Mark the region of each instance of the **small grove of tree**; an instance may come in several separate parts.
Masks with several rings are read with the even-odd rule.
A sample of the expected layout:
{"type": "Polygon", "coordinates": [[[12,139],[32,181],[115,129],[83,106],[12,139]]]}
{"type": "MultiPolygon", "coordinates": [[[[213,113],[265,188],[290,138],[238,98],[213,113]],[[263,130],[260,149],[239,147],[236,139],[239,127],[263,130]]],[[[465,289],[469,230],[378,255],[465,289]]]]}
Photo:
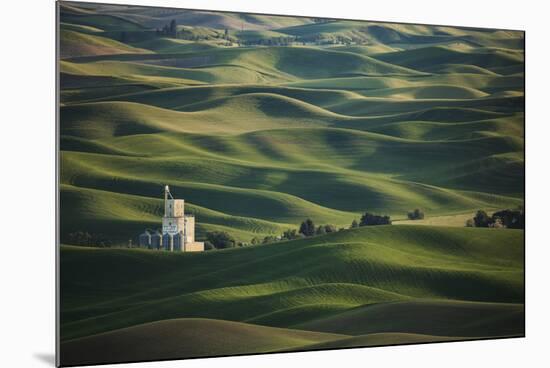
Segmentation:
{"type": "Polygon", "coordinates": [[[209,242],[217,249],[232,248],[236,246],[236,242],[234,238],[228,233],[223,231],[216,231],[212,232],[208,232],[206,236],[208,242],[209,242]]]}
{"type": "Polygon", "coordinates": [[[67,240],[69,244],[85,246],[98,247],[102,248],[105,247],[110,247],[112,244],[111,240],[106,237],[105,235],[101,234],[95,234],[84,231],[78,231],[67,234],[67,240]]]}
{"type": "Polygon", "coordinates": [[[260,244],[265,244],[277,242],[284,241],[299,239],[312,236],[341,231],[346,230],[343,228],[339,229],[335,226],[331,224],[321,225],[315,228],[315,225],[311,219],[305,219],[301,224],[299,229],[288,229],[283,232],[281,236],[271,235],[266,236],[262,239],[256,237],[252,238],[249,244],[255,245],[260,244]]]}
{"type": "Polygon", "coordinates": [[[316,228],[315,235],[322,235],[326,234],[326,230],[324,226],[321,225],[316,228]]]}
{"type": "Polygon", "coordinates": [[[329,233],[336,232],[337,230],[337,228],[333,225],[328,224],[326,225],[322,225],[318,226],[315,233],[317,234],[315,235],[321,235],[329,233]]]}
{"type": "Polygon", "coordinates": [[[504,227],[514,229],[525,229],[525,216],[523,208],[520,208],[515,210],[508,209],[496,212],[492,216],[495,221],[499,219],[504,227]]]}
{"type": "Polygon", "coordinates": [[[417,220],[424,219],[424,212],[417,208],[413,211],[407,213],[407,215],[408,219],[413,220],[417,220]]]}
{"type": "Polygon", "coordinates": [[[177,38],[178,34],[177,28],[177,24],[175,20],[171,20],[170,24],[166,24],[161,28],[163,29],[156,29],[156,34],[159,36],[166,36],[174,38],[177,38]]]}
{"type": "Polygon", "coordinates": [[[308,218],[300,224],[299,233],[303,234],[304,236],[309,237],[315,235],[316,230],[315,225],[312,220],[308,218]]]}
{"type": "Polygon", "coordinates": [[[264,237],[264,239],[262,240],[262,244],[265,244],[277,242],[281,240],[281,238],[280,236],[276,236],[271,235],[264,237]]]}
{"type": "Polygon", "coordinates": [[[282,238],[286,240],[292,240],[302,238],[305,236],[301,233],[299,233],[297,229],[287,229],[289,230],[284,231],[282,235],[282,238]]]}
{"type": "Polygon", "coordinates": [[[478,210],[476,214],[473,219],[474,225],[476,227],[488,227],[492,224],[493,220],[492,219],[486,212],[482,210],[478,210]]]}
{"type": "Polygon", "coordinates": [[[466,221],[466,227],[484,227],[501,228],[524,229],[525,225],[525,217],[523,209],[521,208],[515,210],[507,209],[495,212],[491,217],[484,210],[478,210],[473,218],[466,221]]]}
{"type": "Polygon", "coordinates": [[[385,215],[381,216],[380,215],[376,215],[366,212],[361,218],[359,224],[359,226],[364,226],[385,225],[391,225],[391,220],[390,216],[385,215]]]}

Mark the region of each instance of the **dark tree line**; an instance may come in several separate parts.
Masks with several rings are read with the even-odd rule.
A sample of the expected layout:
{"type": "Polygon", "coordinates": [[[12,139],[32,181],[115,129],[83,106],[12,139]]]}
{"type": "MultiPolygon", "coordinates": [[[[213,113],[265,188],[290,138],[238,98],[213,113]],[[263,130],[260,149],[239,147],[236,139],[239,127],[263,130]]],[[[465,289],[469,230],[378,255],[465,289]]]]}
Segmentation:
{"type": "Polygon", "coordinates": [[[312,220],[308,218],[301,223],[298,233],[305,237],[309,237],[317,235],[322,235],[324,234],[336,232],[344,229],[339,229],[335,226],[331,224],[328,224],[316,226],[312,220]]]}
{"type": "Polygon", "coordinates": [[[171,20],[170,24],[165,24],[161,29],[157,29],[156,31],[157,35],[161,36],[165,36],[169,37],[176,38],[178,37],[177,24],[175,20],[171,20]]]}
{"type": "MultiPolygon", "coordinates": [[[[298,239],[342,231],[346,228],[338,228],[334,225],[330,224],[325,224],[316,226],[311,218],[308,218],[299,225],[298,229],[287,229],[280,236],[272,235],[268,235],[263,238],[257,237],[252,238],[250,243],[242,243],[236,242],[234,238],[226,232],[215,231],[207,233],[205,245],[205,249],[222,249],[240,246],[265,244],[298,239]]],[[[349,228],[355,228],[361,226],[386,225],[391,223],[390,217],[386,215],[382,216],[372,214],[367,212],[360,219],[360,221],[354,220],[349,228]]]]}
{"type": "Polygon", "coordinates": [[[484,210],[478,210],[474,217],[466,222],[466,227],[489,227],[500,228],[521,229],[525,229],[525,215],[523,209],[514,209],[516,210],[508,209],[495,212],[490,217],[484,210]]]}
{"type": "Polygon", "coordinates": [[[359,226],[365,226],[386,225],[390,225],[392,224],[390,216],[386,215],[375,215],[368,212],[366,212],[361,218],[359,224],[359,226]]]}
{"type": "Polygon", "coordinates": [[[69,244],[76,245],[95,247],[101,247],[99,248],[107,247],[111,247],[112,243],[105,235],[101,234],[90,233],[86,231],[78,231],[67,234],[66,240],[69,244]]]}

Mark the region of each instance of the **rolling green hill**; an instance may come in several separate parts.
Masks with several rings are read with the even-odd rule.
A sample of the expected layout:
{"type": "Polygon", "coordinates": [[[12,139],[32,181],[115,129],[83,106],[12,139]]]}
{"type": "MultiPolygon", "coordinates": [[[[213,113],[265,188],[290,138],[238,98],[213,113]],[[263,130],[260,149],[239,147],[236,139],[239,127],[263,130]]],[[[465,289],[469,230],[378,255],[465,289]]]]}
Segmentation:
{"type": "MultiPolygon", "coordinates": [[[[144,250],[102,249],[62,246],[61,278],[63,293],[62,335],[71,354],[79,354],[88,349],[96,349],[112,337],[133,344],[140,340],[138,330],[161,325],[170,328],[169,319],[186,318],[174,325],[173,333],[159,333],[160,342],[186,329],[175,328],[180,323],[198,323],[196,333],[210,343],[192,345],[184,350],[176,343],[166,353],[176,356],[224,355],[222,337],[200,332],[216,322],[210,319],[249,323],[286,329],[268,333],[269,341],[257,340],[260,349],[281,339],[275,350],[302,348],[329,340],[330,346],[349,345],[351,335],[363,342],[369,334],[396,333],[395,341],[399,343],[399,333],[429,335],[433,341],[466,337],[513,336],[523,332],[523,258],[522,231],[414,226],[382,226],[348,230],[311,239],[194,254],[174,254],[144,250]],[[335,334],[296,338],[297,329],[335,334]],[[107,331],[115,331],[106,335],[96,335],[107,331]],[[140,274],[133,273],[136,267],[140,268],[140,274]]],[[[244,324],[234,324],[236,339],[245,339],[264,330],[244,324]]],[[[246,345],[244,352],[260,351],[246,345]]],[[[102,353],[89,359],[101,359],[102,353]]]]}
{"type": "Polygon", "coordinates": [[[137,53],[147,53],[148,51],[143,49],[135,48],[113,40],[99,36],[77,32],[69,30],[61,30],[61,36],[60,34],[61,43],[60,48],[62,52],[61,55],[62,58],[82,56],[112,54],[137,53]]]}
{"type": "Polygon", "coordinates": [[[60,9],[60,144],[61,332],[63,364],[80,364],[443,341],[524,335],[524,230],[464,227],[479,209],[489,212],[524,207],[524,36],[522,32],[440,26],[381,23],[63,2],[60,9]],[[212,231],[228,232],[242,247],[198,253],[175,253],[128,248],[145,229],[159,229],[163,212],[162,187],[168,184],[174,197],[186,199],[186,213],[195,215],[197,241],[204,241],[212,231]],[[318,236],[251,246],[258,240],[275,238],[309,218],[317,225],[331,224],[340,231],[318,236]],[[365,212],[391,216],[395,225],[349,228],[365,212]],[[76,243],[75,233],[106,240],[88,247],[76,243]],[[423,220],[407,220],[407,213],[417,207],[427,215],[423,220]]]}
{"type": "Polygon", "coordinates": [[[508,231],[418,226],[387,226],[376,228],[360,228],[309,239],[198,254],[173,254],[140,250],[118,250],[66,247],[62,248],[62,288],[73,291],[61,300],[65,306],[62,318],[66,339],[165,318],[198,317],[244,321],[257,320],[269,325],[288,327],[305,322],[309,313],[312,320],[361,305],[418,298],[464,300],[480,302],[521,303],[523,298],[523,245],[518,241],[524,234],[520,231],[508,231]],[[140,275],[128,278],[136,263],[143,265],[140,275]],[[86,267],[87,272],[73,273],[73,267],[86,267]],[[174,282],[161,282],[166,278],[180,281],[174,282]],[[166,270],[152,278],[161,268],[166,270]],[[98,317],[88,318],[92,311],[98,317]],[[269,271],[256,272],[269,266],[269,271]],[[88,290],[77,285],[88,285],[88,290]],[[96,263],[102,265],[101,269],[95,267],[96,263]]]}
{"type": "Polygon", "coordinates": [[[73,340],[62,345],[62,359],[67,365],[76,364],[96,364],[137,360],[144,361],[170,359],[174,357],[202,357],[219,355],[261,353],[296,348],[311,344],[324,342],[345,337],[340,335],[281,329],[241,323],[203,319],[179,319],[151,323],[81,339],[73,340]],[[151,344],[151,339],[163,345],[161,349],[151,344]],[[193,341],[193,343],[181,344],[181,341],[193,341]]]}

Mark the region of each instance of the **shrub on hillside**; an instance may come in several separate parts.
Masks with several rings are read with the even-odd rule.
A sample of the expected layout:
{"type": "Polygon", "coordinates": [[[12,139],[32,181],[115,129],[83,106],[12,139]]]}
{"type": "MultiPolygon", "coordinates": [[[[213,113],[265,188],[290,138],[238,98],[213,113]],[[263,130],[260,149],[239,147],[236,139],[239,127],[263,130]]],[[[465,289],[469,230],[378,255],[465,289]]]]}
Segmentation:
{"type": "Polygon", "coordinates": [[[367,212],[361,217],[360,221],[359,226],[367,226],[382,225],[386,225],[391,224],[391,220],[389,216],[385,215],[383,216],[375,215],[367,212]]]}
{"type": "Polygon", "coordinates": [[[283,239],[288,240],[298,239],[304,237],[304,235],[303,234],[298,232],[298,230],[294,229],[289,229],[285,231],[284,230],[282,237],[283,239]]]}
{"type": "Polygon", "coordinates": [[[407,215],[408,219],[413,220],[419,220],[424,219],[424,212],[417,208],[413,211],[412,212],[408,212],[407,215]]]}
{"type": "Polygon", "coordinates": [[[206,238],[215,248],[220,249],[230,248],[235,247],[236,243],[235,239],[227,232],[219,231],[216,231],[207,233],[206,238]]]}
{"type": "Polygon", "coordinates": [[[326,234],[326,230],[324,226],[322,225],[321,225],[317,227],[315,234],[318,235],[322,235],[326,234]]]}
{"type": "Polygon", "coordinates": [[[336,232],[337,230],[336,226],[330,224],[326,224],[325,226],[324,224],[325,232],[328,233],[336,232]]]}
{"type": "Polygon", "coordinates": [[[262,240],[262,244],[267,244],[276,242],[281,240],[281,238],[277,236],[275,236],[269,235],[271,236],[267,236],[262,240]]]}

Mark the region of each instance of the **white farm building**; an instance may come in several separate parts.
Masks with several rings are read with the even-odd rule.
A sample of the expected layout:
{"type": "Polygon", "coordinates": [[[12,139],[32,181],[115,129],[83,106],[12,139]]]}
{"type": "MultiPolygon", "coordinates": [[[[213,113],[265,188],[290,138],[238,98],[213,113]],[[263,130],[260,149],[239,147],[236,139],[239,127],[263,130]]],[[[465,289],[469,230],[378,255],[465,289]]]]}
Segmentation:
{"type": "Polygon", "coordinates": [[[204,242],[195,242],[195,218],[193,215],[185,214],[184,209],[185,205],[183,199],[174,199],[170,192],[168,185],[166,184],[164,194],[164,215],[162,218],[162,232],[158,231],[152,232],[146,231],[139,236],[139,246],[152,249],[183,252],[198,251],[204,251],[204,242]]]}

